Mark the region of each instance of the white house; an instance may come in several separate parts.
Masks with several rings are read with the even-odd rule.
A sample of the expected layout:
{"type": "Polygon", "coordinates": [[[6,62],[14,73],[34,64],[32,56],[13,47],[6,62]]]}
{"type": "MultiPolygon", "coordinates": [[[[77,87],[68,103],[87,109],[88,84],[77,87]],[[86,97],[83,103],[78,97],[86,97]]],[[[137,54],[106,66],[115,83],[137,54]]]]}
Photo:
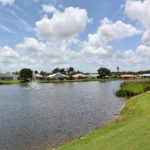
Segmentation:
{"type": "Polygon", "coordinates": [[[99,74],[97,73],[90,73],[88,74],[89,78],[98,78],[99,76],[99,74]]]}
{"type": "Polygon", "coordinates": [[[137,77],[142,78],[150,78],[150,74],[141,74],[137,75],[137,77]]]}
{"type": "Polygon", "coordinates": [[[53,79],[58,80],[61,79],[59,80],[63,79],[67,79],[68,77],[68,76],[60,73],[57,73],[47,76],[48,79],[53,79]]]}
{"type": "Polygon", "coordinates": [[[38,79],[43,79],[45,77],[40,74],[35,74],[35,78],[38,79]]]}
{"type": "Polygon", "coordinates": [[[136,75],[130,74],[124,74],[120,75],[121,78],[128,79],[133,79],[137,77],[136,75]]]}
{"type": "Polygon", "coordinates": [[[18,80],[18,78],[19,76],[14,74],[8,73],[0,73],[0,80],[18,80]]]}
{"type": "Polygon", "coordinates": [[[88,75],[82,74],[83,73],[79,73],[71,76],[76,79],[81,79],[88,78],[88,75]]]}

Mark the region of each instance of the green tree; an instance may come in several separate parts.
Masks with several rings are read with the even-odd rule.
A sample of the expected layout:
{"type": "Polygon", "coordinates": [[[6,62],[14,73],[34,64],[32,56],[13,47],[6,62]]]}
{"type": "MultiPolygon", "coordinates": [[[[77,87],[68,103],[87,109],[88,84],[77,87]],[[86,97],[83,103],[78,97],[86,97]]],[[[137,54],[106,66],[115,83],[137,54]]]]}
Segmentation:
{"type": "Polygon", "coordinates": [[[52,70],[53,75],[55,73],[59,73],[60,71],[60,69],[58,68],[56,68],[52,70]]]}
{"type": "Polygon", "coordinates": [[[111,75],[111,71],[107,68],[102,68],[104,67],[98,69],[98,73],[100,78],[105,78],[106,76],[110,76],[111,75]]]}
{"type": "Polygon", "coordinates": [[[28,79],[32,79],[32,70],[28,68],[25,68],[21,70],[20,73],[20,78],[23,79],[27,80],[28,79]]]}
{"type": "Polygon", "coordinates": [[[56,68],[52,70],[53,75],[55,73],[60,73],[65,74],[65,69],[63,68],[56,68]]]}
{"type": "Polygon", "coordinates": [[[66,69],[62,68],[60,70],[59,68],[59,72],[62,74],[65,74],[65,70],[66,69]]]}
{"type": "Polygon", "coordinates": [[[73,67],[69,67],[67,70],[69,75],[70,75],[75,71],[73,67]]]}
{"type": "Polygon", "coordinates": [[[36,70],[33,72],[36,74],[38,74],[38,71],[36,70]]]}
{"type": "Polygon", "coordinates": [[[19,75],[19,72],[17,70],[16,72],[12,72],[12,74],[19,75]]]}
{"type": "Polygon", "coordinates": [[[49,75],[48,74],[47,72],[42,71],[41,70],[40,75],[45,76],[49,75]]]}

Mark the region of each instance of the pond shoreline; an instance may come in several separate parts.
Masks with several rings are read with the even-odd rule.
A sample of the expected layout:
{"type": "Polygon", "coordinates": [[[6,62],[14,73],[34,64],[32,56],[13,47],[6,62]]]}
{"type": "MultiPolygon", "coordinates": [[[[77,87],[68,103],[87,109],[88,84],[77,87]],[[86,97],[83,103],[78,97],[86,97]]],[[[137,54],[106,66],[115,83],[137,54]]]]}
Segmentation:
{"type": "MultiPolygon", "coordinates": [[[[127,79],[129,80],[121,79],[117,79],[112,78],[108,79],[84,79],[68,80],[35,80],[35,82],[40,83],[44,83],[42,84],[47,83],[67,83],[82,82],[88,82],[97,81],[101,82],[112,81],[123,81],[132,82],[130,81],[134,82],[145,81],[150,81],[150,79],[127,79]]],[[[7,80],[9,81],[0,80],[0,85],[9,85],[18,84],[27,83],[30,81],[18,80],[9,80],[11,81],[7,80]]]]}
{"type": "MultiPolygon", "coordinates": [[[[35,82],[40,83],[66,83],[79,82],[83,82],[98,81],[103,82],[108,81],[112,81],[121,80],[119,79],[78,79],[76,80],[35,80],[35,82]]],[[[9,80],[11,81],[7,80],[9,81],[0,80],[0,85],[15,84],[29,83],[27,82],[29,81],[19,80],[9,80]]]]}

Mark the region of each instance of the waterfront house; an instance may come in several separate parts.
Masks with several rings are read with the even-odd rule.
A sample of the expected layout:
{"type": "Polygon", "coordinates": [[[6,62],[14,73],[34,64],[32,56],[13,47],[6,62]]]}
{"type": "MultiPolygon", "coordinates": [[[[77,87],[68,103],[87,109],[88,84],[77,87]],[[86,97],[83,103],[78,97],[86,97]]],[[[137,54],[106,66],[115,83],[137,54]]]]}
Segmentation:
{"type": "Polygon", "coordinates": [[[45,77],[40,74],[35,74],[35,78],[39,80],[44,79],[44,78],[45,77]]]}
{"type": "Polygon", "coordinates": [[[124,74],[119,76],[122,78],[125,79],[133,79],[137,77],[136,75],[130,74],[124,74]]]}
{"type": "Polygon", "coordinates": [[[48,76],[47,75],[47,79],[61,80],[67,79],[70,78],[66,75],[59,73],[54,73],[56,74],[52,74],[48,76]]]}
{"type": "Polygon", "coordinates": [[[150,74],[140,74],[136,76],[139,78],[150,78],[150,74]]]}
{"type": "Polygon", "coordinates": [[[75,79],[83,79],[88,78],[88,75],[82,74],[83,73],[79,73],[71,76],[75,79]]]}
{"type": "Polygon", "coordinates": [[[98,78],[99,76],[99,74],[97,73],[89,73],[88,76],[90,78],[98,78]]]}
{"type": "Polygon", "coordinates": [[[19,76],[14,74],[8,73],[0,73],[0,80],[18,80],[18,78],[19,76]]]}

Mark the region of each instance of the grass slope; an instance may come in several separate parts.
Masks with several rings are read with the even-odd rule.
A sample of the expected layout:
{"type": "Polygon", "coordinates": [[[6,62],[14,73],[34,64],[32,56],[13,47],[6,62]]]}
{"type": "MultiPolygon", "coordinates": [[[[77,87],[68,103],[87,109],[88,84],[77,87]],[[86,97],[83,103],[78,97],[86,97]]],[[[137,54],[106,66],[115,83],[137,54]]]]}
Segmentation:
{"type": "Polygon", "coordinates": [[[10,80],[6,81],[4,80],[0,80],[0,85],[11,84],[18,84],[26,82],[22,80],[10,80]]]}
{"type": "Polygon", "coordinates": [[[115,119],[109,124],[105,126],[101,129],[96,130],[77,140],[70,143],[67,143],[63,146],[57,149],[60,150],[150,150],[150,92],[148,92],[137,96],[136,96],[132,98],[128,101],[126,105],[121,112],[121,115],[115,119]]]}

